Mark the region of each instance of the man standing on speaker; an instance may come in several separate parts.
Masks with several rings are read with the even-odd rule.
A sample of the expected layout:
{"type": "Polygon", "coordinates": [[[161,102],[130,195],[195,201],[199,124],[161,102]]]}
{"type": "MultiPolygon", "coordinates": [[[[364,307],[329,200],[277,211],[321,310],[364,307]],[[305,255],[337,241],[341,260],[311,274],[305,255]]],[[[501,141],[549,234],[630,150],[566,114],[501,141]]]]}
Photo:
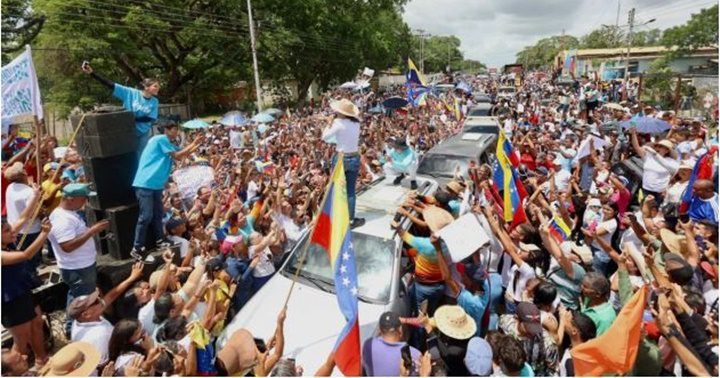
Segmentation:
{"type": "Polygon", "coordinates": [[[88,62],[84,62],[82,66],[82,70],[113,91],[113,96],[121,100],[124,108],[133,112],[135,116],[136,130],[138,138],[138,146],[137,153],[139,158],[150,138],[152,124],[158,119],[158,110],[159,102],[156,97],[160,89],[160,84],[157,79],[147,78],[142,81],[143,90],[142,91],[115,83],[95,73],[88,62]]]}
{"type": "Polygon", "coordinates": [[[196,150],[202,142],[204,134],[200,133],[192,143],[182,149],[170,141],[178,138],[179,126],[173,122],[162,127],[163,134],[154,136],[150,139],[140,158],[138,169],[133,182],[139,205],[139,215],[135,232],[134,245],[131,255],[136,259],[140,259],[145,253],[145,244],[148,231],[150,227],[156,238],[156,247],[166,247],[171,244],[164,237],[162,221],[164,213],[163,200],[163,190],[170,177],[173,159],[181,160],[196,150]]]}
{"type": "MultiPolygon", "coordinates": [[[[53,226],[49,236],[50,241],[55,254],[62,279],[68,286],[67,305],[71,303],[74,298],[90,294],[95,290],[97,273],[96,264],[97,250],[92,237],[108,228],[109,224],[107,220],[100,221],[89,227],[78,212],[85,206],[87,199],[91,194],[88,184],[74,183],[66,185],[62,190],[63,197],[59,206],[50,214],[49,219],[53,226]]],[[[66,334],[69,336],[73,318],[68,317],[66,323],[66,334]]]]}

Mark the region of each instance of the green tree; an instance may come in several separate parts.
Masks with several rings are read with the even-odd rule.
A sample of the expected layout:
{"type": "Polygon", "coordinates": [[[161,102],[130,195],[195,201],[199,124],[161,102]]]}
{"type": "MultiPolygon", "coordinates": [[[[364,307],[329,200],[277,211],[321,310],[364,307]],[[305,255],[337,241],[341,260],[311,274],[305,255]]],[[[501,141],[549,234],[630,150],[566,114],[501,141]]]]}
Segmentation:
{"type": "Polygon", "coordinates": [[[45,22],[45,17],[34,12],[29,6],[30,0],[4,0],[1,5],[2,15],[2,25],[1,29],[2,45],[2,65],[6,64],[10,58],[10,54],[17,52],[23,49],[25,45],[29,44],[35,39],[42,29],[45,22]]]}
{"type": "Polygon", "coordinates": [[[625,45],[625,38],[624,34],[620,28],[613,26],[603,25],[598,29],[596,29],[583,36],[580,41],[580,47],[587,49],[612,48],[617,48],[625,45]]]}
{"type": "Polygon", "coordinates": [[[558,53],[564,50],[578,47],[579,42],[576,37],[568,35],[561,35],[559,36],[553,36],[541,39],[532,46],[528,46],[516,54],[516,63],[522,64],[528,69],[532,69],[551,66],[554,65],[554,60],[558,53]]]}
{"type": "Polygon", "coordinates": [[[460,64],[460,70],[470,73],[478,74],[486,69],[486,65],[480,61],[469,59],[465,59],[460,64]]]}
{"type": "MultiPolygon", "coordinates": [[[[431,36],[424,39],[424,68],[425,72],[444,72],[449,65],[451,70],[460,70],[464,58],[460,47],[461,43],[460,39],[455,36],[431,36]]],[[[412,57],[417,65],[421,56],[421,47],[420,40],[416,38],[416,42],[412,44],[414,46],[412,57]]]]}
{"type": "Polygon", "coordinates": [[[683,25],[670,28],[665,30],[662,36],[662,44],[668,47],[673,47],[677,46],[677,50],[672,54],[679,55],[684,54],[701,47],[717,45],[719,36],[718,29],[718,4],[712,7],[703,9],[697,14],[693,14],[688,22],[683,25]]]}
{"type": "Polygon", "coordinates": [[[656,59],[652,62],[644,76],[644,81],[641,101],[651,105],[660,105],[663,109],[672,108],[674,89],[674,74],[668,64],[668,58],[665,57],[656,59]]]}
{"type": "Polygon", "coordinates": [[[633,33],[631,46],[657,46],[662,45],[661,41],[662,35],[662,31],[659,29],[652,29],[648,30],[644,30],[638,31],[633,33]]]}

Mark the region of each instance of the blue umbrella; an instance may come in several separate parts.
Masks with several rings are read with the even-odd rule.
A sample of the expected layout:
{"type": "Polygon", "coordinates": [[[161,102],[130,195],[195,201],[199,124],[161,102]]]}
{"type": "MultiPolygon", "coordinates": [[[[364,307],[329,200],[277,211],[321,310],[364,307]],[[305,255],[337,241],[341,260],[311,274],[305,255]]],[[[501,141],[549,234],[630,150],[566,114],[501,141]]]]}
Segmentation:
{"type": "Polygon", "coordinates": [[[382,104],[385,108],[394,109],[398,109],[408,105],[409,102],[405,99],[400,97],[393,97],[386,99],[382,104]]]}
{"type": "Polygon", "coordinates": [[[621,122],[620,124],[624,129],[629,129],[634,127],[639,133],[652,134],[657,134],[665,132],[671,129],[671,125],[668,123],[660,119],[649,117],[638,117],[630,120],[621,122]]]}
{"type": "Polygon", "coordinates": [[[199,129],[208,128],[209,124],[206,122],[200,119],[194,119],[184,123],[182,126],[185,128],[192,129],[199,129]]]}
{"type": "Polygon", "coordinates": [[[245,124],[247,120],[241,112],[237,111],[231,111],[226,113],[220,121],[220,123],[226,126],[237,126],[245,124]]]}
{"type": "Polygon", "coordinates": [[[253,121],[257,123],[267,123],[272,122],[276,119],[273,116],[267,113],[259,113],[253,117],[252,120],[253,121]]]}
{"type": "Polygon", "coordinates": [[[273,116],[280,115],[284,113],[283,111],[277,108],[270,108],[265,110],[261,113],[264,113],[269,114],[273,116]]]}

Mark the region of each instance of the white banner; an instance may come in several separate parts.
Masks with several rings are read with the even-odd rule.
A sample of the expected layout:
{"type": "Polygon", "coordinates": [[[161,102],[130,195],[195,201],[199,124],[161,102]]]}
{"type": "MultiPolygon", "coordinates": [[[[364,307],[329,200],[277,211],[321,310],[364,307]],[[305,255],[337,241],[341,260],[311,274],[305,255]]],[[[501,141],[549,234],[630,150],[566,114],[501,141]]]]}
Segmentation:
{"type": "Polygon", "coordinates": [[[467,213],[440,230],[439,234],[447,246],[452,262],[460,262],[482,247],[489,244],[490,240],[477,217],[474,213],[467,213]]]}
{"type": "Polygon", "coordinates": [[[19,56],[11,62],[2,68],[1,74],[2,82],[2,118],[19,116],[24,115],[35,115],[39,119],[43,119],[43,111],[37,79],[36,73],[34,68],[30,46],[27,46],[26,50],[19,56]]]}
{"type": "Polygon", "coordinates": [[[244,146],[242,132],[233,130],[229,131],[230,146],[235,149],[239,149],[244,148],[244,146]]]}
{"type": "Polygon", "coordinates": [[[178,191],[183,199],[194,199],[199,188],[203,186],[211,186],[214,181],[214,171],[212,167],[204,165],[196,165],[194,166],[186,167],[176,170],[173,174],[173,180],[177,185],[178,191]]]}

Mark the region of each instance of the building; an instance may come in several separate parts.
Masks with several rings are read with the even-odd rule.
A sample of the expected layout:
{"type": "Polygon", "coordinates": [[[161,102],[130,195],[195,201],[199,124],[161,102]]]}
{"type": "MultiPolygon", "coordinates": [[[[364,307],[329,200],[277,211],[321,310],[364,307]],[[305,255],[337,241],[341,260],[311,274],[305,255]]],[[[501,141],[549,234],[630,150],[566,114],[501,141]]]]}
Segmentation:
{"type": "MultiPolygon", "coordinates": [[[[593,49],[565,50],[558,53],[555,60],[557,69],[563,67],[564,72],[574,67],[575,76],[599,74],[604,81],[624,77],[625,71],[625,59],[627,52],[627,48],[593,49]]],[[[718,46],[710,46],[697,49],[692,53],[670,60],[669,65],[673,72],[684,74],[718,74],[718,46]]],[[[655,59],[663,57],[670,49],[663,46],[650,46],[646,47],[634,47],[630,48],[628,69],[631,75],[646,72],[655,59]]]]}

